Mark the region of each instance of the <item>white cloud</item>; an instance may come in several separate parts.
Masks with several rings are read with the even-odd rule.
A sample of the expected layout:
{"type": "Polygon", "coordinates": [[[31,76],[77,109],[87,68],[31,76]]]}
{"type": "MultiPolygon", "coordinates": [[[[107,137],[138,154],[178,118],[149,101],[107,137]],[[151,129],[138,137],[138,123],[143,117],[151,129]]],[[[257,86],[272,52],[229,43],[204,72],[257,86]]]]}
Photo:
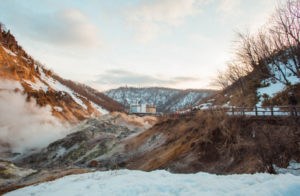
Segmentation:
{"type": "Polygon", "coordinates": [[[36,42],[44,43],[51,46],[85,48],[93,48],[99,46],[101,41],[99,34],[99,28],[89,20],[88,16],[87,16],[80,10],[73,8],[60,8],[48,11],[39,12],[35,10],[27,11],[20,5],[16,8],[12,7],[8,7],[8,10],[5,10],[6,17],[10,21],[9,25],[13,24],[12,30],[18,32],[21,36],[36,42]],[[14,11],[14,9],[18,9],[18,12],[14,11]]]}
{"type": "Polygon", "coordinates": [[[237,11],[237,9],[239,6],[241,2],[241,0],[221,0],[219,6],[217,8],[217,12],[225,14],[232,14],[237,11]]]}
{"type": "Polygon", "coordinates": [[[193,0],[155,0],[150,2],[148,1],[142,1],[142,4],[127,12],[126,15],[127,20],[131,26],[133,26],[138,32],[136,38],[140,41],[148,41],[156,38],[159,34],[163,32],[168,31],[168,27],[173,26],[178,26],[183,23],[185,18],[191,16],[201,13],[201,9],[200,8],[202,0],[201,1],[193,0]]]}
{"type": "Polygon", "coordinates": [[[45,14],[40,20],[36,20],[30,25],[34,28],[34,32],[33,30],[30,31],[35,33],[38,38],[44,41],[52,43],[59,45],[67,46],[94,47],[99,44],[98,31],[97,27],[93,24],[89,22],[88,18],[81,12],[75,9],[69,9],[65,10],[59,11],[52,14],[45,14]]]}
{"type": "Polygon", "coordinates": [[[211,37],[205,36],[203,34],[197,33],[197,34],[196,33],[188,35],[188,39],[194,42],[197,41],[195,42],[207,43],[211,43],[213,41],[211,37]]]}
{"type": "Polygon", "coordinates": [[[274,11],[276,8],[276,7],[280,1],[276,2],[273,1],[275,0],[261,0],[259,5],[265,8],[263,11],[255,13],[252,14],[252,19],[249,23],[249,29],[254,30],[256,30],[262,27],[262,25],[266,24],[267,22],[270,18],[274,12],[274,11]]]}

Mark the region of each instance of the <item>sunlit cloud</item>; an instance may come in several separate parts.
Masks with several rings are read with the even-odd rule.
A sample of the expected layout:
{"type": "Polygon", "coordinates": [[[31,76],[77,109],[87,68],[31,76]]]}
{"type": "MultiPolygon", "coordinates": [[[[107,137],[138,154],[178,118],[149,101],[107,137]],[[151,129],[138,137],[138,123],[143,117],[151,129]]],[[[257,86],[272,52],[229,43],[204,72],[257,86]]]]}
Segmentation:
{"type": "Polygon", "coordinates": [[[241,0],[220,0],[219,6],[217,8],[217,12],[219,12],[225,14],[231,14],[235,13],[238,9],[236,9],[240,6],[241,0]]]}
{"type": "Polygon", "coordinates": [[[183,23],[187,16],[188,17],[202,13],[199,1],[195,0],[156,0],[154,1],[144,1],[138,6],[133,9],[126,12],[127,22],[137,31],[135,36],[138,41],[145,42],[150,41],[154,39],[159,35],[164,32],[168,31],[168,27],[173,26],[178,26],[183,23]]]}
{"type": "Polygon", "coordinates": [[[199,81],[199,78],[193,77],[185,77],[181,76],[175,77],[162,77],[150,75],[123,70],[111,69],[112,70],[108,70],[102,74],[98,75],[97,77],[98,79],[94,82],[99,84],[108,85],[106,84],[113,85],[118,85],[122,84],[123,86],[127,85],[134,86],[132,85],[147,86],[172,86],[185,82],[190,82],[199,81]]]}
{"type": "Polygon", "coordinates": [[[31,13],[25,12],[21,10],[17,13],[9,13],[9,16],[15,24],[15,28],[22,33],[23,36],[27,36],[29,39],[51,45],[62,47],[66,47],[93,48],[98,46],[101,44],[101,40],[99,37],[99,27],[89,21],[89,19],[84,13],[77,9],[65,8],[67,9],[62,9],[51,12],[39,13],[31,13]]]}

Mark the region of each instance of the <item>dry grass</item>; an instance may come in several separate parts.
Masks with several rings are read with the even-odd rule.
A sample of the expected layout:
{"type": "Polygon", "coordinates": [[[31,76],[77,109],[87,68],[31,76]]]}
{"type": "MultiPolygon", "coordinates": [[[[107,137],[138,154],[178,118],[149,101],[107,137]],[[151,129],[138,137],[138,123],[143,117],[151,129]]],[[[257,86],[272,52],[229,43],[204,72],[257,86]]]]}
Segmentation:
{"type": "Polygon", "coordinates": [[[228,116],[222,112],[200,112],[194,116],[183,118],[162,119],[150,129],[135,137],[127,142],[127,151],[130,152],[137,150],[151,138],[155,134],[161,133],[167,138],[161,145],[150,151],[135,154],[129,161],[128,168],[133,169],[140,169],[148,171],[158,169],[170,169],[175,172],[192,172],[203,171],[221,174],[236,173],[272,172],[272,163],[284,167],[293,159],[300,161],[299,145],[297,143],[300,139],[296,133],[299,132],[300,122],[290,119],[258,119],[228,116]]]}

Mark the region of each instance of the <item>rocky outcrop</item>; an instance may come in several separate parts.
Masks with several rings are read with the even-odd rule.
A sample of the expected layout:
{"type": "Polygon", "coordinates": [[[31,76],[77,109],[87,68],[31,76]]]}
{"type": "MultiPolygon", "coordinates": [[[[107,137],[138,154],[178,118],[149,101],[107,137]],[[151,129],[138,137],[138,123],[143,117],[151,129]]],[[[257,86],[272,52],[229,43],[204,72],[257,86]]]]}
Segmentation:
{"type": "Polygon", "coordinates": [[[72,165],[76,165],[81,167],[85,167],[89,166],[91,161],[98,157],[102,155],[106,155],[117,147],[121,140],[127,137],[132,134],[137,133],[138,129],[131,130],[124,126],[116,125],[106,121],[94,119],[90,119],[72,129],[74,129],[74,133],[70,134],[64,138],[52,143],[46,148],[41,151],[41,152],[33,154],[28,157],[17,161],[18,164],[36,168],[55,167],[63,167],[72,165]]]}
{"type": "Polygon", "coordinates": [[[0,159],[0,190],[1,190],[15,184],[22,179],[36,172],[35,170],[30,169],[22,168],[15,166],[12,162],[0,159]]]}

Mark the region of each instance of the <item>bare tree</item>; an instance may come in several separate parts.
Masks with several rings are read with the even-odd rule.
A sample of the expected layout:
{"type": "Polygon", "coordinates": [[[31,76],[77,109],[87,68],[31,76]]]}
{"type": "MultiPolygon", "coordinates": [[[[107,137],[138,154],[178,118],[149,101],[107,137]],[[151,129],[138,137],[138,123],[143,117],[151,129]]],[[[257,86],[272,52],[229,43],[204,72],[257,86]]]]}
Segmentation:
{"type": "Polygon", "coordinates": [[[223,73],[225,72],[219,71],[218,70],[217,77],[213,80],[212,85],[215,86],[219,87],[224,90],[225,89],[230,85],[230,83],[227,77],[225,76],[227,75],[223,73]]]}
{"type": "Polygon", "coordinates": [[[270,34],[271,34],[276,47],[276,52],[285,51],[281,55],[281,62],[284,67],[292,74],[300,78],[300,16],[300,0],[292,1],[293,0],[288,0],[286,4],[280,8],[278,8],[272,19],[271,24],[272,24],[269,28],[270,34]]]}
{"type": "Polygon", "coordinates": [[[290,76],[296,76],[300,79],[300,4],[300,0],[288,0],[286,4],[278,6],[278,7],[268,23],[263,26],[259,32],[255,34],[245,33],[237,33],[237,40],[235,43],[235,56],[227,65],[227,69],[223,72],[219,72],[215,81],[216,84],[224,89],[225,88],[232,84],[236,84],[244,94],[245,90],[245,85],[244,76],[245,76],[254,70],[258,72],[263,78],[270,78],[290,86],[291,81],[289,81],[290,76]]]}

